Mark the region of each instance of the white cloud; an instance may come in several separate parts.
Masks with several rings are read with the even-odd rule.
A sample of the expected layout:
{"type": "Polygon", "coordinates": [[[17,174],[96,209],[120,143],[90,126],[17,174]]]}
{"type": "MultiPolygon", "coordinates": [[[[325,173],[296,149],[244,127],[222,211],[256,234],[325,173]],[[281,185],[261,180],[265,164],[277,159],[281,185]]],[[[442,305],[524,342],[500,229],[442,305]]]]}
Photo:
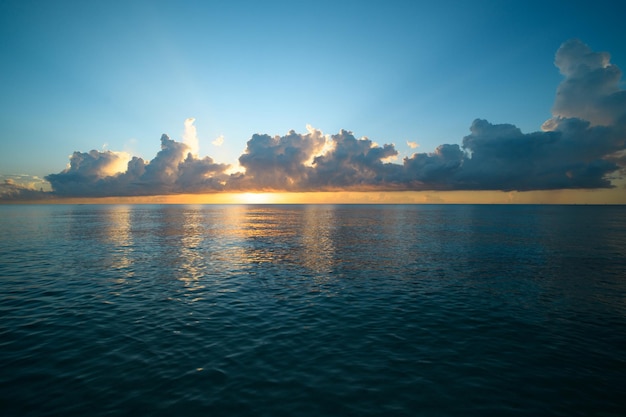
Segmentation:
{"type": "Polygon", "coordinates": [[[420,146],[417,142],[409,141],[407,140],[406,142],[408,146],[412,149],[415,149],[420,146]]]}
{"type": "Polygon", "coordinates": [[[184,124],[183,143],[189,147],[190,151],[194,156],[198,157],[199,147],[199,142],[197,134],[197,130],[195,126],[194,127],[195,118],[190,117],[185,120],[184,124]]]}
{"type": "Polygon", "coordinates": [[[223,135],[219,135],[212,143],[213,145],[219,147],[224,144],[224,137],[223,135]]]}

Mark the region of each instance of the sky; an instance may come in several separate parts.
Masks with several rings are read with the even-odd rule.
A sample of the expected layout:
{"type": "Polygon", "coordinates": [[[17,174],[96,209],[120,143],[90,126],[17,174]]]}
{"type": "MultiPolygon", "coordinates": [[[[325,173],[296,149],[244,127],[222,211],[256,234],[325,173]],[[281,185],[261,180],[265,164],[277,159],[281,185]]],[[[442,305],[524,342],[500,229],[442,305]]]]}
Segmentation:
{"type": "Polygon", "coordinates": [[[297,201],[296,194],[314,202],[522,202],[625,203],[626,85],[620,69],[626,68],[626,44],[621,22],[626,6],[614,1],[315,1],[56,1],[0,0],[0,20],[2,67],[0,74],[0,200],[155,197],[156,201],[228,201],[227,196],[242,196],[240,201],[297,201]],[[257,194],[261,191],[275,194],[273,199],[257,194]]]}

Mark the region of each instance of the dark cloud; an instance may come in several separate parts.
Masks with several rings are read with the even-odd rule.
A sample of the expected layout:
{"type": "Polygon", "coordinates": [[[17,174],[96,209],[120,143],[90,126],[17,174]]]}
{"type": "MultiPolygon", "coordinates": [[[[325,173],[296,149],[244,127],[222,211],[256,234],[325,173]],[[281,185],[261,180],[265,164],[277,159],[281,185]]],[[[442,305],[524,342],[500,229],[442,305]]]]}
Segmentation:
{"type": "Polygon", "coordinates": [[[245,168],[245,174],[235,187],[240,188],[275,190],[297,190],[308,182],[308,178],[315,170],[308,163],[316,154],[322,150],[326,140],[322,132],[309,128],[309,133],[304,135],[291,131],[285,136],[272,137],[265,135],[256,134],[249,140],[244,154],[240,156],[239,161],[240,165],[245,168]]]}
{"type": "Polygon", "coordinates": [[[484,120],[475,120],[471,128],[471,134],[463,139],[463,148],[467,153],[461,168],[455,175],[457,181],[454,188],[465,189],[516,190],[522,191],[533,190],[577,188],[603,188],[611,185],[605,176],[619,168],[616,164],[608,161],[604,157],[624,147],[624,140],[613,129],[600,126],[593,127],[587,122],[576,119],[563,119],[554,131],[540,132],[524,134],[515,126],[506,124],[494,125],[484,120]]]}
{"type": "MultiPolygon", "coordinates": [[[[199,159],[187,144],[162,136],[159,153],[150,162],[119,152],[104,151],[74,152],[67,170],[46,176],[56,196],[131,196],[163,194],[258,190],[309,191],[337,190],[534,190],[612,187],[611,179],[623,175],[626,164],[626,91],[620,89],[621,70],[610,63],[610,56],[604,52],[595,52],[578,40],[564,42],[556,53],[555,63],[564,77],[557,90],[552,118],[545,122],[540,132],[524,133],[513,124],[493,124],[479,118],[472,123],[469,135],[463,138],[462,144],[442,144],[433,153],[416,153],[399,163],[389,162],[399,154],[391,143],[380,146],[366,138],[358,139],[345,129],[331,137],[309,127],[306,135],[290,131],[284,136],[253,135],[239,161],[244,171],[227,175],[228,165],[216,163],[209,157],[199,159]]],[[[0,198],[5,200],[32,192],[5,182],[0,198]]],[[[191,127],[192,119],[187,119],[186,128],[191,127]]]]}
{"type": "Polygon", "coordinates": [[[409,188],[422,190],[426,189],[431,190],[447,190],[456,188],[458,181],[457,177],[461,171],[466,158],[465,154],[458,145],[445,144],[440,146],[432,153],[415,153],[412,157],[404,159],[402,182],[406,183],[409,188]]]}
{"type": "Polygon", "coordinates": [[[313,170],[307,182],[301,188],[310,189],[355,189],[375,187],[392,187],[394,182],[398,179],[398,175],[400,168],[397,164],[386,163],[382,161],[398,154],[393,145],[377,146],[368,138],[356,139],[351,132],[343,130],[332,136],[333,148],[328,152],[313,159],[313,170]]]}

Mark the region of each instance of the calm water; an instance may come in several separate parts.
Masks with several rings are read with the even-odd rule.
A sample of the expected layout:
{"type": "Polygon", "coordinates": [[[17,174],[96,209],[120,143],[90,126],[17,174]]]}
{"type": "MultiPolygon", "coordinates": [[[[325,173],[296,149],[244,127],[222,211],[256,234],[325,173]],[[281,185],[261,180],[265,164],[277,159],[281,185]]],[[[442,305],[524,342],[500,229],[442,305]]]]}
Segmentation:
{"type": "Polygon", "coordinates": [[[397,416],[624,416],[626,410],[626,207],[577,206],[109,206],[0,206],[0,411],[1,415],[302,416],[392,415],[397,416]]]}

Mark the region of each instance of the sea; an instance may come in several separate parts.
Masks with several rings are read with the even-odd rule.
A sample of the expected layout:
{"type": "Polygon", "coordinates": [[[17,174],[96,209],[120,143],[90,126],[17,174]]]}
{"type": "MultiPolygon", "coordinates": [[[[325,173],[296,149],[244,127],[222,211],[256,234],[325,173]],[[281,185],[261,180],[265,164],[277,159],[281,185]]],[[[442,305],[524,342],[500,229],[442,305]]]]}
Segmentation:
{"type": "Polygon", "coordinates": [[[6,205],[0,206],[0,414],[4,416],[621,416],[626,415],[626,206],[480,205],[6,205]]]}

